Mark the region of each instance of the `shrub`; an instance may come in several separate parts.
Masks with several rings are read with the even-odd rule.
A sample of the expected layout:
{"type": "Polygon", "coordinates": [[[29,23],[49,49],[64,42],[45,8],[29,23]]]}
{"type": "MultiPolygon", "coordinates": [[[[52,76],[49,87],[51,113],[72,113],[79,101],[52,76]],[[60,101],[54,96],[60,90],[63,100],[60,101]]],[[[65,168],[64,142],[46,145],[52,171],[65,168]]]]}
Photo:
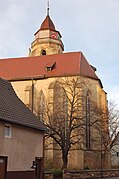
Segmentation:
{"type": "Polygon", "coordinates": [[[54,176],[62,176],[63,173],[61,169],[53,169],[51,170],[54,176]]]}

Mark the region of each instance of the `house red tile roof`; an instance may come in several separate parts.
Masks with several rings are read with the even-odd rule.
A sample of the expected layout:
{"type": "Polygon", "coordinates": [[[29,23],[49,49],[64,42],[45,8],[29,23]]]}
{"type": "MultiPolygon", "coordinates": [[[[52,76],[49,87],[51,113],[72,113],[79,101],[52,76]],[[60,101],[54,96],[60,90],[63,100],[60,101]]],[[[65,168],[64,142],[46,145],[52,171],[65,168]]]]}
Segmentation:
{"type": "Polygon", "coordinates": [[[54,24],[51,19],[49,15],[47,15],[45,19],[41,25],[40,30],[46,30],[47,29],[55,31],[55,28],[54,24]]]}
{"type": "Polygon", "coordinates": [[[87,77],[94,79],[99,80],[99,79],[95,73],[95,71],[90,65],[87,61],[82,53],[83,52],[71,52],[69,53],[57,54],[42,56],[27,57],[19,58],[15,58],[1,59],[0,62],[0,77],[6,79],[10,81],[17,79],[24,79],[41,77],[42,78],[47,77],[51,77],[68,76],[79,75],[87,77]],[[55,64],[51,71],[47,71],[47,65],[50,64],[55,64]]]}
{"type": "Polygon", "coordinates": [[[15,93],[15,92],[11,85],[8,81],[1,79],[0,80],[0,121],[4,121],[3,122],[16,124],[22,126],[31,128],[36,129],[43,131],[47,130],[46,129],[45,125],[31,112],[29,108],[26,107],[23,103],[17,96],[15,93]]]}

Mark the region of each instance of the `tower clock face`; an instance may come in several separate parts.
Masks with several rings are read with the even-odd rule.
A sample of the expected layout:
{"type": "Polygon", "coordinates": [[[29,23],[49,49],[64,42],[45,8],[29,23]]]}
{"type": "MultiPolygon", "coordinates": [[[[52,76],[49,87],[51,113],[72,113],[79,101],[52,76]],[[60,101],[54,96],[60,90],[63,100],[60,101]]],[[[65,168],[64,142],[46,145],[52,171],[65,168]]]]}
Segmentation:
{"type": "Polygon", "coordinates": [[[58,32],[51,32],[50,35],[50,37],[54,39],[58,39],[59,37],[59,36],[58,32]]]}

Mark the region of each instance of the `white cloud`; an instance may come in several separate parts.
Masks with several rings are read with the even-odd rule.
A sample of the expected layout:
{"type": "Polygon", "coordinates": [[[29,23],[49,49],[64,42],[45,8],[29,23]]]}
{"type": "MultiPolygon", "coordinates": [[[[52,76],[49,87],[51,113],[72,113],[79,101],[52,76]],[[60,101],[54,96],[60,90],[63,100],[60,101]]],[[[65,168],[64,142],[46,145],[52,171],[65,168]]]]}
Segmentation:
{"type": "Polygon", "coordinates": [[[117,103],[119,107],[119,86],[115,86],[110,89],[110,93],[108,95],[108,99],[110,100],[114,100],[116,103],[116,105],[117,103]]]}
{"type": "MultiPolygon", "coordinates": [[[[66,51],[83,51],[84,55],[88,58],[89,62],[93,65],[98,69],[98,73],[103,82],[104,88],[108,93],[109,98],[115,98],[115,100],[119,101],[118,93],[119,89],[119,84],[118,80],[119,76],[119,23],[118,19],[119,17],[119,0],[83,0],[74,0],[76,1],[68,0],[61,0],[59,1],[50,1],[50,12],[52,19],[55,24],[56,28],[61,32],[66,51]]],[[[0,58],[7,57],[12,57],[23,56],[27,55],[28,49],[30,44],[33,40],[33,35],[35,31],[39,28],[41,23],[45,17],[46,13],[46,8],[47,0],[40,0],[36,1],[30,0],[7,0],[1,1],[0,8],[0,58]]]]}

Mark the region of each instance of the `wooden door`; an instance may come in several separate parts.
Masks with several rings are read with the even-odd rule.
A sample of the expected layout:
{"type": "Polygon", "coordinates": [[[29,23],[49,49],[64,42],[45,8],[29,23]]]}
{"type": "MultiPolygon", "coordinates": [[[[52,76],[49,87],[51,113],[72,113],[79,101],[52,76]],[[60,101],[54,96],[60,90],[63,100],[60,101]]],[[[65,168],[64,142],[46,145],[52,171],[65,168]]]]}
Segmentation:
{"type": "Polygon", "coordinates": [[[36,160],[36,164],[35,175],[35,179],[43,179],[43,159],[41,158],[37,158],[36,156],[35,162],[36,160]]]}
{"type": "Polygon", "coordinates": [[[7,157],[0,156],[0,179],[6,179],[7,165],[7,157]]]}

